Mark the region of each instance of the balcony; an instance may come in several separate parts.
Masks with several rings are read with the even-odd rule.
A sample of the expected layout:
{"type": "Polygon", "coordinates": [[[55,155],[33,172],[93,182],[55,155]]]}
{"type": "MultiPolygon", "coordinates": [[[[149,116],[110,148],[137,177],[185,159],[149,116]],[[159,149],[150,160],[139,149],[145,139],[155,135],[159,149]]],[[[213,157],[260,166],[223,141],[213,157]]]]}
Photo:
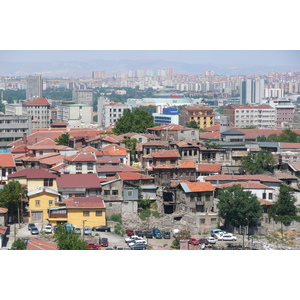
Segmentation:
{"type": "Polygon", "coordinates": [[[67,219],[67,213],[59,213],[53,212],[55,213],[50,213],[49,216],[50,219],[58,219],[56,218],[63,219],[67,219]]]}

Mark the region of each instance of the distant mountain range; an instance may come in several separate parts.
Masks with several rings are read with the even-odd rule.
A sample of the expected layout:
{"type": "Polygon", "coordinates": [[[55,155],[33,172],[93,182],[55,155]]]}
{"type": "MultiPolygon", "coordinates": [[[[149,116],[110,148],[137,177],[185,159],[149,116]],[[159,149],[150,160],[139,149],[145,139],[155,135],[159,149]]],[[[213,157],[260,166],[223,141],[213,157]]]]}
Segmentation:
{"type": "Polygon", "coordinates": [[[156,69],[173,68],[175,74],[202,74],[207,70],[211,70],[220,75],[240,75],[265,74],[270,71],[279,72],[300,72],[300,66],[278,66],[274,67],[266,66],[256,66],[244,64],[242,65],[234,65],[194,64],[179,62],[171,62],[159,60],[110,60],[89,60],[91,61],[47,62],[32,63],[24,62],[0,62],[0,76],[23,76],[36,73],[46,77],[85,77],[83,76],[90,77],[92,71],[106,71],[108,75],[112,73],[121,72],[127,72],[131,69],[156,69]]]}

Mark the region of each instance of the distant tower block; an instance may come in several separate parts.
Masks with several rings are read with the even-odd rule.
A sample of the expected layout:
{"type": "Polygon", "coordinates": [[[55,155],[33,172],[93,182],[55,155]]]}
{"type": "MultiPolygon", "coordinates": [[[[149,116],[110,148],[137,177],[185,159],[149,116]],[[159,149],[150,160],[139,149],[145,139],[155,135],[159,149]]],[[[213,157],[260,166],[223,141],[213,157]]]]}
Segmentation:
{"type": "Polygon", "coordinates": [[[220,133],[224,132],[230,129],[230,120],[229,116],[221,116],[220,119],[220,133]]]}

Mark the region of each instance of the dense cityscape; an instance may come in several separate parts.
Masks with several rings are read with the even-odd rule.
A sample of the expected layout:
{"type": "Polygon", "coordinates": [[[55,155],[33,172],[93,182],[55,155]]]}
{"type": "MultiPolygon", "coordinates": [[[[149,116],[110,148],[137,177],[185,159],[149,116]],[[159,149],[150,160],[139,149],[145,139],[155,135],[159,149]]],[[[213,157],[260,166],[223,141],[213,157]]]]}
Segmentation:
{"type": "Polygon", "coordinates": [[[64,76],[44,74],[12,75],[0,77],[1,104],[0,109],[0,155],[1,175],[0,208],[0,249],[54,250],[99,249],[155,249],[217,250],[232,249],[299,249],[298,231],[299,227],[298,206],[300,202],[300,73],[295,71],[245,75],[219,75],[213,69],[200,73],[180,73],[171,68],[131,69],[123,71],[90,70],[90,76],[64,76]],[[73,246],[64,244],[65,235],[73,235],[73,246]]]}

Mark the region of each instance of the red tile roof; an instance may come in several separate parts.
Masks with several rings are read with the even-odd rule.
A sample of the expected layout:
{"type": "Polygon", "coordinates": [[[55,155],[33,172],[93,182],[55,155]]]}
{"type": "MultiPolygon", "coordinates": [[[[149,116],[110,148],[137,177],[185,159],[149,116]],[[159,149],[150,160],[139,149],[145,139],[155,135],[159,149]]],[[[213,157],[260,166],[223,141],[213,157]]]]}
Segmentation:
{"type": "Polygon", "coordinates": [[[2,213],[3,214],[8,212],[8,209],[6,208],[1,208],[0,206],[0,213],[2,213]]]}
{"type": "Polygon", "coordinates": [[[26,250],[58,250],[58,248],[56,244],[44,241],[34,238],[30,238],[28,242],[26,250]]]}
{"type": "Polygon", "coordinates": [[[1,153],[0,156],[0,168],[12,168],[16,167],[15,164],[15,163],[12,153],[1,153]]]}
{"type": "Polygon", "coordinates": [[[32,101],[28,101],[23,103],[23,105],[49,105],[50,107],[50,104],[46,98],[45,97],[41,97],[41,98],[36,99],[32,101]]]}
{"type": "Polygon", "coordinates": [[[197,164],[197,171],[199,172],[203,172],[212,173],[221,172],[222,166],[222,164],[197,164]]]}
{"type": "Polygon", "coordinates": [[[192,160],[182,160],[178,161],[178,167],[176,168],[191,168],[196,169],[196,162],[192,160]]]}
{"type": "Polygon", "coordinates": [[[280,182],[283,182],[275,177],[267,175],[221,175],[217,174],[219,175],[214,175],[208,176],[203,179],[206,181],[251,181],[271,182],[273,182],[282,183],[280,182]]]}
{"type": "Polygon", "coordinates": [[[96,162],[96,158],[94,153],[90,152],[80,152],[74,155],[68,156],[65,157],[65,161],[70,162],[96,162]]]}
{"type": "Polygon", "coordinates": [[[24,177],[28,179],[37,179],[42,178],[40,179],[49,178],[57,178],[57,175],[55,175],[43,169],[24,169],[12,174],[8,175],[9,180],[10,179],[13,178],[17,178],[24,177]]]}
{"type": "Polygon", "coordinates": [[[234,185],[239,185],[244,189],[273,189],[270,187],[265,185],[260,183],[261,182],[251,181],[240,181],[242,182],[237,181],[237,182],[228,183],[218,186],[218,188],[223,189],[221,188],[230,187],[234,185]]]}
{"type": "Polygon", "coordinates": [[[4,226],[0,226],[0,234],[3,234],[3,236],[6,232],[8,228],[9,227],[4,226]]]}
{"type": "Polygon", "coordinates": [[[105,205],[102,198],[100,197],[78,197],[74,198],[68,198],[63,200],[63,203],[65,203],[67,209],[75,209],[90,208],[94,209],[101,208],[105,208],[105,205]]]}
{"type": "Polygon", "coordinates": [[[177,150],[163,150],[156,152],[150,154],[155,158],[176,158],[180,157],[180,156],[177,150]]]}
{"type": "Polygon", "coordinates": [[[101,185],[98,178],[97,174],[61,174],[60,176],[56,176],[57,178],[57,184],[59,188],[101,188],[101,185]]]}
{"type": "Polygon", "coordinates": [[[280,143],[280,148],[283,149],[288,148],[293,149],[300,150],[300,143],[280,143]]]}
{"type": "Polygon", "coordinates": [[[145,175],[138,173],[133,173],[127,172],[129,173],[117,173],[118,177],[123,180],[132,180],[149,179],[154,179],[153,177],[145,175]]]}
{"type": "MultiPolygon", "coordinates": [[[[156,131],[165,130],[181,130],[185,129],[184,126],[173,124],[169,124],[171,125],[166,125],[158,126],[150,128],[148,128],[148,132],[150,130],[158,130],[156,131]]],[[[188,129],[190,129],[189,127],[188,129]]]]}
{"type": "Polygon", "coordinates": [[[210,191],[214,191],[215,189],[210,182],[188,182],[186,183],[189,188],[191,192],[199,192],[210,191]]]}

